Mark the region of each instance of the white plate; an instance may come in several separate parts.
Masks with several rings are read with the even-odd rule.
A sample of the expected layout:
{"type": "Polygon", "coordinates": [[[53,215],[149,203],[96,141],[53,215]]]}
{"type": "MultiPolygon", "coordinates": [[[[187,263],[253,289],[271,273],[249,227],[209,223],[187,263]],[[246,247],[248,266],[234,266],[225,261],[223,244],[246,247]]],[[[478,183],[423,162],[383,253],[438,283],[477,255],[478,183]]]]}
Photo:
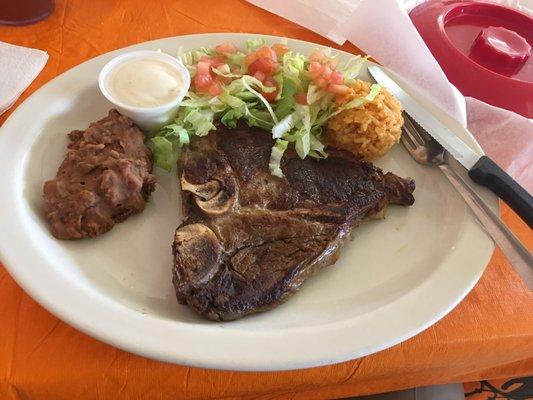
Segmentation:
{"type": "MultiPolygon", "coordinates": [[[[493,245],[438,170],[417,165],[399,145],[377,164],[402,176],[416,179],[415,204],[411,207],[391,207],[386,220],[368,222],[356,230],[355,239],[343,248],[341,258],[335,265],[320,272],[306,283],[300,293],[274,310],[229,323],[217,323],[200,319],[186,307],[177,304],[171,282],[171,243],[174,231],[181,220],[177,178],[158,171],[157,189],[144,212],[119,224],[110,232],[96,239],[79,241],[60,241],[51,237],[41,213],[42,182],[53,177],[65,153],[66,133],[74,129],[85,129],[90,122],[105,116],[110,106],[97,89],[97,78],[101,67],[114,56],[125,51],[158,48],[175,55],[180,45],[187,49],[216,44],[228,40],[241,44],[251,35],[237,34],[207,34],[170,38],[144,43],[99,56],[68,71],[42,87],[15,110],[0,130],[0,222],[0,255],[10,273],[27,292],[55,315],[81,330],[112,345],[156,359],[195,366],[240,370],[282,370],[323,365],[360,357],[396,344],[418,333],[443,317],[467,294],[480,277],[493,251],[493,245]]],[[[289,39],[292,49],[308,53],[318,45],[289,39]]],[[[462,138],[481,151],[472,137],[462,138]]],[[[275,43],[280,38],[266,37],[275,43]]]]}

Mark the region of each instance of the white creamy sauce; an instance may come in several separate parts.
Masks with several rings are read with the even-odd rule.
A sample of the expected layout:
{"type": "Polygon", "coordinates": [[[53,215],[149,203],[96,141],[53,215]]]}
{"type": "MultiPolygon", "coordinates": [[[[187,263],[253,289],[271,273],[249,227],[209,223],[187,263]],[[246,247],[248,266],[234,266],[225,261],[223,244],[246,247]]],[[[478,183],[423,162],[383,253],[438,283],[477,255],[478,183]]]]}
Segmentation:
{"type": "Polygon", "coordinates": [[[129,106],[142,107],[156,107],[170,102],[178,96],[183,87],[183,80],[178,70],[168,63],[157,59],[141,58],[123,62],[114,68],[109,75],[106,83],[107,89],[111,96],[119,102],[129,106]]]}

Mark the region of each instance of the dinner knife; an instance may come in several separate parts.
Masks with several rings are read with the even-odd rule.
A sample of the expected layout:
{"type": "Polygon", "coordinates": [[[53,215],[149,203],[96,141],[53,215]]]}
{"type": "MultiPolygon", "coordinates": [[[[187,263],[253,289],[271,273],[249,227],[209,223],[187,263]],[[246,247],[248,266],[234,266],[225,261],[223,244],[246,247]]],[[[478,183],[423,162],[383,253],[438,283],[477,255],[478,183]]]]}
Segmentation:
{"type": "Polygon", "coordinates": [[[377,82],[387,88],[401,103],[406,112],[436,140],[460,163],[468,170],[469,177],[475,182],[486,187],[504,201],[527,223],[529,227],[533,229],[533,197],[491,159],[487,155],[480,156],[462,141],[457,133],[470,134],[468,130],[459,124],[448,126],[443,123],[397,84],[381,67],[373,65],[368,68],[370,73],[377,82]]]}

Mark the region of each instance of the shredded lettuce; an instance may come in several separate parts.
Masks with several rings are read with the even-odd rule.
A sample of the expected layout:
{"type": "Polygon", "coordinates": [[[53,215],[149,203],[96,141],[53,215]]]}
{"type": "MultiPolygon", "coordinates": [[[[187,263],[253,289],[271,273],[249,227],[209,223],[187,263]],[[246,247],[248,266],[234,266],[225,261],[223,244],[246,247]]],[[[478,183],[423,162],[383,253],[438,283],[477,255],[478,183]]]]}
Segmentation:
{"type": "Polygon", "coordinates": [[[212,70],[214,73],[220,76],[227,78],[238,78],[242,77],[242,74],[235,74],[230,72],[230,68],[226,63],[224,66],[225,68],[222,67],[216,68],[213,67],[212,70]]]}
{"type": "Polygon", "coordinates": [[[363,66],[368,57],[362,57],[358,55],[353,57],[348,60],[342,69],[344,78],[347,84],[351,84],[357,77],[360,73],[363,66]]]}
{"type": "Polygon", "coordinates": [[[247,53],[250,53],[267,44],[265,39],[263,38],[259,38],[255,39],[247,40],[246,43],[247,53]]]}
{"type": "Polygon", "coordinates": [[[295,101],[294,96],[297,90],[296,83],[292,79],[286,78],[282,80],[282,89],[280,99],[276,102],[275,113],[278,119],[283,119],[293,111],[295,106],[295,101]]]}
{"type": "MultiPolygon", "coordinates": [[[[225,63],[218,63],[216,68],[211,66],[212,77],[221,83],[222,91],[218,96],[212,96],[196,92],[192,88],[185,96],[173,122],[157,131],[148,142],[154,153],[156,165],[169,171],[179,156],[180,149],[189,143],[192,136],[204,136],[215,130],[217,122],[234,129],[241,122],[270,131],[275,142],[270,157],[269,168],[272,174],[282,178],[281,161],[284,153],[289,146],[293,147],[300,158],[311,157],[318,159],[326,158],[327,154],[323,140],[323,132],[329,118],[347,109],[360,107],[376,98],[381,86],[374,84],[368,94],[339,105],[335,103],[333,94],[313,84],[308,69],[310,61],[308,57],[295,51],[289,51],[277,58],[279,66],[276,74],[270,77],[276,81],[276,87],[264,85],[262,81],[247,73],[246,56],[269,43],[263,38],[247,40],[244,50],[223,54],[225,63]],[[306,99],[307,105],[298,104],[295,99],[296,95],[306,99]],[[265,96],[276,91],[275,101],[269,102],[265,96]]],[[[178,56],[193,76],[196,72],[196,66],[201,58],[217,56],[215,48],[200,48],[192,51],[178,50],[178,56]]],[[[363,67],[366,57],[355,56],[335,69],[342,74],[345,83],[349,85],[354,82],[363,67]]],[[[330,49],[326,49],[322,53],[332,61],[337,55],[330,49]]]]}
{"type": "Polygon", "coordinates": [[[266,93],[275,91],[275,87],[267,87],[262,84],[259,80],[249,75],[244,75],[241,79],[243,85],[247,90],[253,94],[264,104],[270,115],[275,124],[279,122],[269,102],[265,98],[264,96],[251,87],[252,84],[259,87],[262,91],[266,93]]]}
{"type": "Polygon", "coordinates": [[[304,74],[306,59],[303,55],[299,53],[288,52],[283,55],[282,62],[282,69],[283,75],[285,79],[290,80],[297,86],[297,89],[302,90],[305,83],[307,79],[304,74]]]}
{"type": "Polygon", "coordinates": [[[165,137],[160,136],[156,136],[151,139],[150,143],[155,157],[155,163],[162,168],[170,172],[174,161],[174,155],[172,143],[165,137]]]}
{"type": "Polygon", "coordinates": [[[283,137],[289,131],[296,126],[296,125],[301,119],[301,115],[296,111],[288,115],[275,125],[272,129],[272,137],[275,139],[283,137]]]}
{"type": "Polygon", "coordinates": [[[272,174],[280,178],[284,176],[284,175],[281,169],[281,161],[284,153],[288,145],[288,141],[281,139],[277,139],[274,146],[272,147],[270,159],[269,164],[269,169],[272,174]]]}
{"type": "Polygon", "coordinates": [[[365,96],[359,97],[352,100],[338,107],[336,111],[331,114],[330,117],[336,115],[345,110],[360,107],[369,102],[372,102],[381,90],[381,86],[378,84],[372,84],[369,93],[365,96]]]}

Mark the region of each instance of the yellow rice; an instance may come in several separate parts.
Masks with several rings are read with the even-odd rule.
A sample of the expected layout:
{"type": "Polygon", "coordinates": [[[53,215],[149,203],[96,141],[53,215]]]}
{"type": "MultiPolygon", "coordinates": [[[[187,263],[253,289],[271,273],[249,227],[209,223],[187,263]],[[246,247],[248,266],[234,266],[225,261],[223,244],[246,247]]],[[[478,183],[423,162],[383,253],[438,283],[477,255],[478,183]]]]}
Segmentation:
{"type": "MultiPolygon", "coordinates": [[[[383,87],[373,101],[366,103],[363,107],[346,110],[331,118],[328,122],[328,127],[326,135],[326,141],[331,146],[349,151],[368,161],[384,155],[400,138],[403,121],[401,104],[388,92],[383,87]]],[[[367,95],[370,90],[370,83],[358,80],[350,87],[354,90],[349,96],[348,101],[353,98],[367,95]]]]}

